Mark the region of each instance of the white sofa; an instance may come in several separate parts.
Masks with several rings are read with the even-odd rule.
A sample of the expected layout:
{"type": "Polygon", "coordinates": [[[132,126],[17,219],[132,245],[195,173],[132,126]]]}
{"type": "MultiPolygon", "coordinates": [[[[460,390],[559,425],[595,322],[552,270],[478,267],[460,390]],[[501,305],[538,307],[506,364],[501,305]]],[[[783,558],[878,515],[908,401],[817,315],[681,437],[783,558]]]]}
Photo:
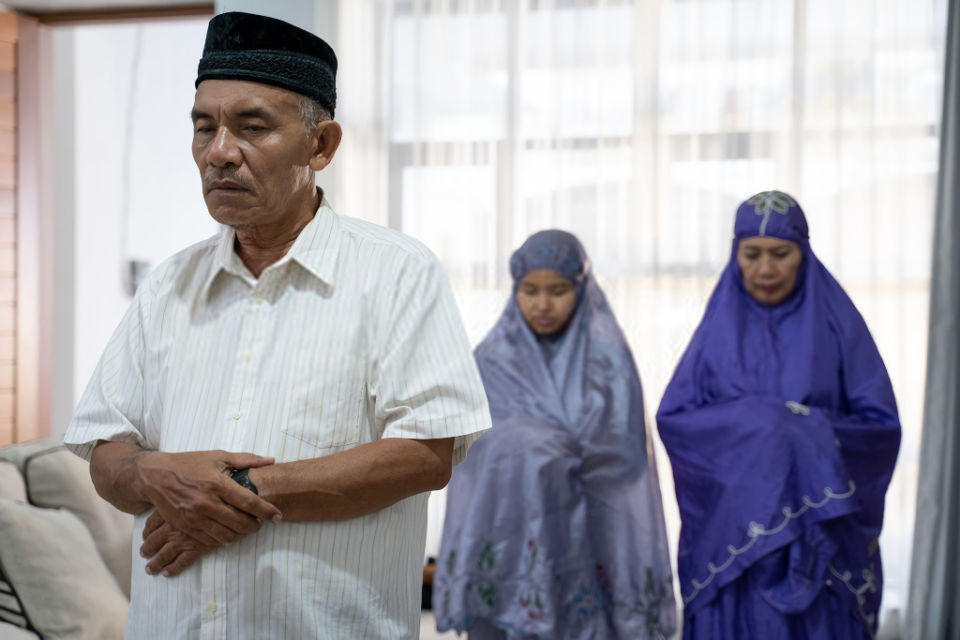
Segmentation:
{"type": "Polygon", "coordinates": [[[132,517],[117,510],[97,495],[90,480],[88,465],[64,448],[59,441],[43,440],[0,449],[0,636],[3,640],[36,639],[122,639],[128,604],[131,560],[132,517]]]}

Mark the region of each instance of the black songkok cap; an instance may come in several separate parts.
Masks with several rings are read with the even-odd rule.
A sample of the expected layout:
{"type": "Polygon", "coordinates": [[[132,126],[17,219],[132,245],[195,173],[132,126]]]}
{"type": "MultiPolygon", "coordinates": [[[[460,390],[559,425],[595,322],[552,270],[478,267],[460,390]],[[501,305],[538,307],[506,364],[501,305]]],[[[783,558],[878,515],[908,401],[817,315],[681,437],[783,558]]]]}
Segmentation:
{"type": "Polygon", "coordinates": [[[336,101],[336,88],[335,84],[337,61],[334,51],[325,41],[311,33],[281,20],[242,12],[227,12],[210,19],[195,86],[205,80],[214,79],[246,80],[280,87],[301,94],[319,102],[333,117],[336,101]]]}

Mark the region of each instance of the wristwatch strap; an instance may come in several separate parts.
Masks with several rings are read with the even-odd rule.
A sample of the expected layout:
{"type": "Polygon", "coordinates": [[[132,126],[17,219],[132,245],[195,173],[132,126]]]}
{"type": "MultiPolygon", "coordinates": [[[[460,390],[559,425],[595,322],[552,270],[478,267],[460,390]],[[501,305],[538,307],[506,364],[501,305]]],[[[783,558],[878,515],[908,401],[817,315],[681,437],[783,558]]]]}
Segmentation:
{"type": "Polygon", "coordinates": [[[249,477],[249,469],[239,469],[231,472],[230,477],[241,486],[251,491],[258,496],[258,491],[256,487],[249,477]]]}

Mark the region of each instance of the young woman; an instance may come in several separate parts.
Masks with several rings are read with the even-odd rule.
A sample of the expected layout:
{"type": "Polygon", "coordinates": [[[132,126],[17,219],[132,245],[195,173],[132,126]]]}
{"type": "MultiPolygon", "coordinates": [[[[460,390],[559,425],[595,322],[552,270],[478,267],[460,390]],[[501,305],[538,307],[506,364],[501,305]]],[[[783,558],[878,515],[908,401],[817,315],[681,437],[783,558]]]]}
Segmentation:
{"type": "Polygon", "coordinates": [[[433,598],[438,630],[468,630],[470,638],[641,639],[670,635],[675,627],[675,606],[657,473],[644,424],[642,389],[629,348],[604,296],[591,275],[589,261],[579,241],[569,233],[553,230],[533,234],[513,256],[510,265],[515,288],[503,314],[475,353],[490,404],[494,427],[474,444],[466,460],[455,471],[448,490],[448,502],[433,598]]]}
{"type": "Polygon", "coordinates": [[[861,639],[874,637],[882,588],[882,573],[878,545],[884,498],[899,448],[900,428],[891,382],[869,331],[850,299],[811,250],[805,216],[794,198],[773,190],[753,196],[738,207],[731,256],[696,331],[669,384],[657,414],[658,428],[671,459],[682,522],[677,563],[684,606],[683,638],[693,640],[861,639]]]}

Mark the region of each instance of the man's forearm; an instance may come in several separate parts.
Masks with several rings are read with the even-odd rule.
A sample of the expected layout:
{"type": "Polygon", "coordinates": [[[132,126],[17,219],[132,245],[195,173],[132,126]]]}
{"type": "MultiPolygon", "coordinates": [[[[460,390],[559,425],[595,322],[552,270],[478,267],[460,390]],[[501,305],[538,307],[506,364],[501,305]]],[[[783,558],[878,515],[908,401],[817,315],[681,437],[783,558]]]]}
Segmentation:
{"type": "Polygon", "coordinates": [[[414,494],[441,488],[450,480],[453,439],[419,440],[388,438],[325,457],[273,465],[250,470],[249,476],[263,498],[281,510],[284,521],[325,521],[355,518],[380,510],[414,494]]]}
{"type": "MultiPolygon", "coordinates": [[[[235,484],[236,489],[252,498],[263,499],[269,508],[279,508],[284,521],[325,521],[350,519],[373,513],[416,493],[441,488],[449,479],[452,468],[453,438],[438,440],[384,439],[327,457],[249,468],[249,477],[258,490],[259,498],[235,484]]],[[[162,573],[168,576],[177,575],[212,548],[179,535],[179,531],[166,525],[165,519],[154,513],[144,531],[144,542],[140,552],[151,559],[147,566],[148,573],[162,573]]],[[[238,465],[233,468],[246,468],[251,465],[238,465]]]]}
{"type": "Polygon", "coordinates": [[[280,519],[281,513],[277,508],[231,481],[228,473],[233,469],[272,465],[275,459],[247,453],[233,453],[220,450],[168,453],[156,451],[146,451],[135,445],[100,441],[91,455],[91,476],[99,494],[119,509],[135,514],[141,514],[151,506],[157,509],[165,522],[207,546],[233,541],[238,537],[258,530],[264,521],[280,519]]]}
{"type": "Polygon", "coordinates": [[[90,473],[95,487],[100,496],[122,511],[136,515],[151,507],[150,503],[144,499],[140,491],[140,484],[137,472],[137,458],[152,453],[134,444],[122,442],[101,442],[94,448],[90,461],[90,473]]]}

